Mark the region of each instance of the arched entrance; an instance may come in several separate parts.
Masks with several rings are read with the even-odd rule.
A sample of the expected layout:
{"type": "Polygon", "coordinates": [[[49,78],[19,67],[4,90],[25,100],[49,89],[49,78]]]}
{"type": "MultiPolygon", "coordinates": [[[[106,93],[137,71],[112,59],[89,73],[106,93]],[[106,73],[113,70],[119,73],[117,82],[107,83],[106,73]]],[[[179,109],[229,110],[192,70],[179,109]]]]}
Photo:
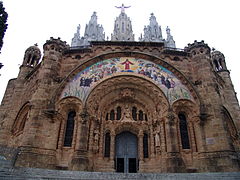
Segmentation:
{"type": "Polygon", "coordinates": [[[127,131],[126,131],[117,135],[115,141],[115,154],[116,172],[131,173],[135,173],[137,172],[138,162],[138,143],[137,136],[127,131]]]}

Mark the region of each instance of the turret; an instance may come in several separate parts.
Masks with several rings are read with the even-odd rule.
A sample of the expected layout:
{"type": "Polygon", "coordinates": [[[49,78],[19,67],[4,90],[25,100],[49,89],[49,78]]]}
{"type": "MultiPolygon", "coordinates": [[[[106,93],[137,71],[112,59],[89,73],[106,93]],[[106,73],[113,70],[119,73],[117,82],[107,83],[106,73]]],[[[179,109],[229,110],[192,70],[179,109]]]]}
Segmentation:
{"type": "Polygon", "coordinates": [[[41,56],[41,52],[36,43],[34,46],[30,46],[30,47],[26,49],[22,65],[20,67],[20,71],[18,77],[19,78],[25,78],[28,73],[35,67],[37,66],[40,60],[41,56]]]}
{"type": "Polygon", "coordinates": [[[69,48],[69,47],[64,40],[63,42],[59,37],[58,39],[54,39],[52,36],[49,41],[48,39],[44,45],[43,44],[44,54],[43,61],[43,65],[42,67],[47,69],[47,71],[43,71],[41,72],[45,74],[44,77],[47,74],[50,74],[55,76],[50,76],[53,78],[57,76],[59,72],[60,66],[60,62],[59,62],[62,57],[63,53],[65,49],[69,48]]]}
{"type": "Polygon", "coordinates": [[[211,60],[214,71],[224,80],[223,93],[221,94],[224,94],[224,102],[226,102],[231,105],[236,107],[234,108],[239,111],[239,106],[237,98],[236,93],[233,86],[230,75],[230,71],[227,68],[224,54],[219,51],[216,51],[214,48],[213,51],[211,54],[211,60]]]}
{"type": "Polygon", "coordinates": [[[215,51],[215,49],[211,54],[212,63],[213,63],[214,70],[218,72],[221,71],[226,71],[227,69],[224,55],[220,52],[219,51],[215,51]]]}
{"type": "Polygon", "coordinates": [[[207,45],[209,44],[204,43],[204,41],[197,42],[195,39],[194,43],[190,44],[188,44],[188,46],[184,48],[184,51],[188,52],[190,56],[190,57],[195,58],[199,57],[200,56],[210,57],[210,50],[211,50],[209,46],[207,45]]]}
{"type": "Polygon", "coordinates": [[[34,46],[30,46],[25,52],[23,63],[23,65],[28,66],[29,66],[33,67],[37,65],[41,57],[41,52],[36,43],[34,46]]]}

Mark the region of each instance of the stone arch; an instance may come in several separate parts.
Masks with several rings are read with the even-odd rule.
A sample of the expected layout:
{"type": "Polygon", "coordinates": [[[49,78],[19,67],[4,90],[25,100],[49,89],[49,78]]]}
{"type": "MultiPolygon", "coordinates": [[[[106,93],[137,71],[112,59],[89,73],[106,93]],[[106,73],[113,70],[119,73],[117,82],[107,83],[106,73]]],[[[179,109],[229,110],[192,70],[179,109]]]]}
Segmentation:
{"type": "Polygon", "coordinates": [[[78,122],[79,120],[79,116],[77,116],[78,113],[79,115],[81,111],[83,106],[81,100],[75,97],[67,97],[60,100],[56,103],[56,107],[57,115],[55,118],[55,120],[57,120],[59,124],[58,141],[56,149],[62,149],[63,145],[64,138],[65,134],[66,126],[67,121],[68,113],[74,111],[76,114],[75,118],[74,119],[74,127],[72,143],[72,147],[73,149],[76,143],[77,129],[78,122]]]}
{"type": "Polygon", "coordinates": [[[135,52],[124,52],[120,51],[118,52],[109,52],[87,60],[85,61],[81,61],[78,66],[69,73],[59,86],[54,93],[51,102],[53,103],[50,105],[54,106],[54,101],[55,103],[56,99],[60,97],[63,90],[66,85],[69,81],[69,80],[73,78],[76,74],[92,64],[93,64],[108,58],[119,57],[130,57],[146,59],[147,60],[160,65],[172,72],[190,91],[194,99],[195,100],[200,102],[201,100],[198,94],[189,80],[179,71],[171,65],[166,62],[158,57],[150,55],[145,53],[135,52]]]}
{"type": "Polygon", "coordinates": [[[232,142],[231,141],[231,145],[232,145],[239,150],[240,149],[239,147],[240,143],[239,138],[239,134],[235,124],[230,113],[227,109],[226,107],[222,106],[222,113],[224,122],[224,126],[232,142]]]}
{"type": "Polygon", "coordinates": [[[162,103],[162,109],[168,110],[169,104],[166,97],[158,86],[152,82],[143,78],[139,76],[135,76],[134,74],[129,75],[119,75],[108,78],[103,81],[93,88],[88,97],[85,105],[89,112],[96,115],[100,113],[99,110],[100,107],[104,106],[105,110],[108,106],[112,105],[111,102],[115,102],[123,98],[124,100],[128,99],[132,101],[138,99],[137,103],[142,107],[145,105],[141,102],[147,102],[150,109],[156,109],[157,104],[162,103]],[[114,90],[116,92],[114,95],[114,90]],[[152,106],[149,105],[152,104],[152,106]]]}
{"type": "MultiPolygon", "coordinates": [[[[181,128],[180,116],[185,116],[186,123],[188,136],[188,140],[190,144],[190,147],[188,151],[193,152],[198,151],[196,135],[196,131],[195,128],[199,121],[200,109],[199,105],[191,101],[187,100],[179,100],[173,104],[173,110],[177,117],[176,120],[177,133],[178,139],[178,143],[180,148],[180,152],[181,152],[184,154],[186,150],[183,149],[182,138],[184,137],[181,137],[181,128]]],[[[188,156],[189,155],[185,155],[184,157],[188,156]]],[[[187,158],[184,160],[187,161],[187,158]]]]}
{"type": "Polygon", "coordinates": [[[31,110],[31,106],[29,102],[26,102],[21,108],[18,113],[13,124],[12,129],[12,133],[15,137],[16,136],[22,133],[24,129],[26,121],[28,120],[29,112],[31,110]]]}
{"type": "Polygon", "coordinates": [[[195,120],[197,119],[194,117],[196,117],[200,114],[199,109],[200,111],[200,107],[199,104],[196,103],[189,100],[179,100],[175,102],[174,102],[172,106],[175,113],[178,114],[182,112],[184,112],[187,117],[187,118],[191,118],[193,122],[195,120]]]}
{"type": "Polygon", "coordinates": [[[130,132],[135,135],[137,136],[139,134],[140,128],[138,125],[131,123],[122,123],[124,124],[119,124],[119,125],[115,127],[114,132],[115,130],[115,134],[119,134],[126,131],[130,132]]]}
{"type": "Polygon", "coordinates": [[[61,112],[68,112],[66,111],[73,109],[71,110],[76,110],[77,112],[81,112],[82,107],[82,103],[80,99],[76,97],[72,96],[68,96],[70,97],[66,97],[62,99],[57,102],[56,103],[56,109],[59,113],[63,115],[61,112]]]}

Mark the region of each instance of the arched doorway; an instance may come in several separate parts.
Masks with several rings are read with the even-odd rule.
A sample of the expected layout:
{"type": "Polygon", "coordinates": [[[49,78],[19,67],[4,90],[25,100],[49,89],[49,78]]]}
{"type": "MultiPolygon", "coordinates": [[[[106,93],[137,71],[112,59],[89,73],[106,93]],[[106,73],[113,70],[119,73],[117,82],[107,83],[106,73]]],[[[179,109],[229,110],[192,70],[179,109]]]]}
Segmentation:
{"type": "Polygon", "coordinates": [[[137,172],[138,162],[138,143],[137,136],[127,131],[126,131],[117,135],[115,141],[115,154],[116,172],[131,173],[135,173],[137,172]]]}

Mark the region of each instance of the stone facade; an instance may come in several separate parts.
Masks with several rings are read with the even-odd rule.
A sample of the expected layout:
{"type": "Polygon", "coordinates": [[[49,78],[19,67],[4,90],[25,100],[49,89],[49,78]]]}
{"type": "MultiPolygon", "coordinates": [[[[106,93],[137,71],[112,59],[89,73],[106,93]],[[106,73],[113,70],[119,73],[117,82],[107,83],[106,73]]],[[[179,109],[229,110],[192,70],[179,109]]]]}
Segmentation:
{"type": "Polygon", "coordinates": [[[17,149],[17,154],[14,161],[16,166],[88,171],[115,172],[229,172],[240,170],[239,157],[239,146],[240,109],[225,61],[224,55],[218,51],[211,51],[207,43],[195,41],[182,50],[167,47],[165,41],[160,42],[108,41],[91,41],[88,47],[70,47],[60,39],[51,38],[43,46],[44,52],[40,63],[41,52],[36,45],[27,49],[18,77],[9,81],[0,109],[0,143],[1,147],[17,149]]]}

